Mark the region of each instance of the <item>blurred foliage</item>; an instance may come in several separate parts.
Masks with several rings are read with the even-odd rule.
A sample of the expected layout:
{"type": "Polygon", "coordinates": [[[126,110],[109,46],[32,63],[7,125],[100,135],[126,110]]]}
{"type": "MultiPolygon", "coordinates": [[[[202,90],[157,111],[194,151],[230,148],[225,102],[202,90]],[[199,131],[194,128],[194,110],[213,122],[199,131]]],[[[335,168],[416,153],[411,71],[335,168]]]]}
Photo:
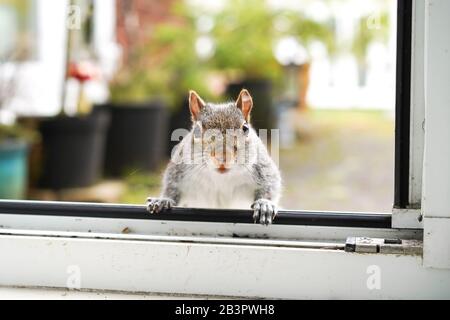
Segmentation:
{"type": "Polygon", "coordinates": [[[33,0],[0,0],[0,6],[8,6],[14,9],[14,11],[18,16],[19,17],[18,21],[22,29],[26,26],[27,19],[26,19],[29,14],[30,10],[30,6],[33,0]]]}
{"type": "Polygon", "coordinates": [[[230,72],[237,71],[242,72],[246,78],[276,78],[280,76],[280,66],[276,60],[273,53],[272,41],[275,37],[274,21],[275,17],[275,13],[269,10],[264,1],[254,0],[243,1],[237,0],[231,0],[226,2],[226,6],[214,17],[215,23],[212,33],[216,44],[215,53],[211,61],[213,66],[221,70],[230,72]]]}
{"type": "Polygon", "coordinates": [[[289,29],[283,33],[292,35],[297,38],[299,42],[307,46],[314,41],[320,41],[326,46],[327,50],[330,55],[336,53],[337,49],[337,45],[335,39],[335,35],[331,24],[327,23],[320,23],[311,19],[306,18],[305,16],[297,12],[288,11],[284,13],[278,13],[282,16],[285,15],[288,19],[290,23],[289,29]]]}
{"type": "Polygon", "coordinates": [[[143,68],[139,68],[136,66],[129,66],[125,69],[122,69],[116,76],[116,77],[110,85],[111,99],[112,102],[142,102],[155,97],[164,96],[167,94],[167,73],[154,69],[150,71],[143,68]]]}
{"type": "MultiPolygon", "coordinates": [[[[19,70],[24,59],[25,55],[22,55],[22,47],[17,47],[5,57],[0,57],[0,112],[5,111],[8,106],[17,94],[19,70]],[[15,62],[13,73],[9,73],[6,66],[11,61],[15,62]]],[[[0,143],[6,140],[20,139],[29,142],[35,142],[39,137],[38,133],[34,130],[31,129],[16,122],[16,116],[13,112],[9,110],[10,116],[13,118],[6,122],[3,118],[0,124],[0,143]]]]}
{"type": "Polygon", "coordinates": [[[31,143],[36,141],[39,139],[39,135],[36,131],[20,125],[19,124],[9,125],[0,124],[0,143],[4,141],[17,139],[24,140],[31,143]]]}
{"type": "Polygon", "coordinates": [[[318,40],[324,42],[330,51],[334,46],[334,35],[328,26],[316,22],[295,11],[276,11],[269,9],[265,1],[259,0],[231,0],[226,2],[225,8],[214,17],[215,24],[212,33],[216,43],[216,50],[211,62],[214,67],[226,72],[239,71],[245,78],[268,78],[276,82],[281,75],[281,67],[274,57],[273,48],[274,42],[284,36],[294,36],[305,48],[312,40],[318,40]],[[281,21],[283,28],[277,28],[281,21]]]}
{"type": "Polygon", "coordinates": [[[202,12],[201,8],[190,7],[183,1],[174,2],[173,9],[174,21],[161,22],[154,27],[150,39],[134,50],[128,64],[120,70],[110,87],[112,101],[142,101],[154,98],[161,98],[172,106],[179,106],[186,96],[189,89],[194,89],[207,100],[213,97],[208,86],[208,75],[217,71],[226,75],[229,81],[235,78],[267,78],[277,82],[282,77],[282,68],[274,57],[273,48],[274,42],[284,36],[294,36],[305,46],[315,39],[324,42],[330,51],[334,48],[334,35],[329,27],[307,18],[298,12],[284,10],[279,12],[269,9],[263,0],[230,0],[225,3],[225,7],[217,13],[202,12]],[[214,55],[203,61],[197,54],[196,43],[200,36],[211,36],[214,42],[214,55]],[[198,30],[198,20],[203,14],[213,19],[213,29],[205,33],[198,30]],[[279,19],[287,21],[288,28],[280,31],[274,26],[279,19]]]}
{"type": "Polygon", "coordinates": [[[111,100],[124,102],[137,101],[142,101],[154,98],[160,98],[168,103],[172,108],[179,106],[188,94],[188,90],[193,88],[206,99],[211,96],[206,83],[207,67],[198,57],[195,49],[195,45],[198,34],[195,24],[195,18],[183,2],[178,2],[173,6],[174,14],[177,18],[176,22],[171,21],[159,23],[155,27],[149,40],[134,50],[129,64],[123,67],[111,85],[111,100]]]}
{"type": "Polygon", "coordinates": [[[36,34],[31,22],[33,22],[32,15],[32,9],[36,0],[0,0],[0,11],[6,10],[7,17],[11,13],[14,18],[14,24],[6,30],[13,30],[17,31],[12,39],[10,36],[5,42],[5,44],[2,43],[3,34],[0,38],[0,58],[1,60],[20,61],[33,57],[35,44],[35,38],[36,34]]]}
{"type": "Polygon", "coordinates": [[[378,41],[384,43],[388,42],[389,36],[389,16],[387,12],[384,12],[377,17],[371,16],[366,16],[361,18],[358,25],[358,30],[354,38],[352,45],[352,51],[356,58],[358,62],[364,64],[366,59],[369,46],[372,42],[378,41]],[[374,26],[370,26],[371,23],[374,26]]]}

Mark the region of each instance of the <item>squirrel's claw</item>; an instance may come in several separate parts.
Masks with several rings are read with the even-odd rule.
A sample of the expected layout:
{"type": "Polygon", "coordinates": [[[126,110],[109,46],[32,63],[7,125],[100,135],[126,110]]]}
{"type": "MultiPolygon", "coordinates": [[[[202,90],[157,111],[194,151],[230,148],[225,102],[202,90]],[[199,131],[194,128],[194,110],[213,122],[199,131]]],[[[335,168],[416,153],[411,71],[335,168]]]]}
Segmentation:
{"type": "Polygon", "coordinates": [[[251,207],[254,210],[253,217],[255,223],[259,223],[263,225],[267,225],[272,224],[272,223],[275,218],[277,214],[277,208],[275,204],[271,201],[266,199],[259,199],[255,201],[251,207]]]}
{"type": "Polygon", "coordinates": [[[175,205],[175,203],[172,199],[166,198],[147,198],[147,211],[152,214],[154,214],[162,212],[162,211],[170,209],[171,207],[175,205]]]}

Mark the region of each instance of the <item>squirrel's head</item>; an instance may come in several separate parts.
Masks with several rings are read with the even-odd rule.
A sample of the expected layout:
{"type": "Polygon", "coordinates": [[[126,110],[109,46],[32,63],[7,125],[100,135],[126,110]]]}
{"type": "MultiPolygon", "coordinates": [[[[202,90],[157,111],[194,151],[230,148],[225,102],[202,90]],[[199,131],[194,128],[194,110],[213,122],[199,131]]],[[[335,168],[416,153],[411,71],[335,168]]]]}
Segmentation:
{"type": "Polygon", "coordinates": [[[235,101],[226,103],[219,104],[205,103],[195,91],[190,91],[189,96],[189,106],[193,123],[193,134],[194,145],[197,145],[197,156],[201,155],[202,162],[220,173],[225,173],[237,165],[246,166],[251,165],[252,159],[255,152],[251,142],[256,136],[256,134],[250,125],[250,115],[253,105],[253,101],[249,92],[244,88],[235,101]]]}

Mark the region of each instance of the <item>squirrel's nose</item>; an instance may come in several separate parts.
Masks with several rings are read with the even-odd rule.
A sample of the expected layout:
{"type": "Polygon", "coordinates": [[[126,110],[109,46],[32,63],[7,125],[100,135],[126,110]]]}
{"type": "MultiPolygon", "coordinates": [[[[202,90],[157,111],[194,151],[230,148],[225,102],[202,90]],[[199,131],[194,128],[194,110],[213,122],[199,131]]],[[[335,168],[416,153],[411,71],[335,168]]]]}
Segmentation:
{"type": "Polygon", "coordinates": [[[226,168],[226,169],[230,168],[230,166],[235,160],[235,153],[233,152],[234,148],[225,144],[224,145],[221,141],[214,144],[210,150],[210,157],[213,162],[215,167],[219,170],[221,168],[226,168]]]}
{"type": "Polygon", "coordinates": [[[213,156],[211,157],[215,165],[218,167],[224,166],[225,167],[227,166],[227,162],[226,159],[220,158],[222,157],[213,156]]]}
{"type": "Polygon", "coordinates": [[[211,158],[214,164],[214,166],[218,168],[219,169],[228,169],[230,166],[230,162],[231,164],[232,160],[233,159],[220,156],[217,156],[217,153],[216,156],[212,156],[211,158]]]}

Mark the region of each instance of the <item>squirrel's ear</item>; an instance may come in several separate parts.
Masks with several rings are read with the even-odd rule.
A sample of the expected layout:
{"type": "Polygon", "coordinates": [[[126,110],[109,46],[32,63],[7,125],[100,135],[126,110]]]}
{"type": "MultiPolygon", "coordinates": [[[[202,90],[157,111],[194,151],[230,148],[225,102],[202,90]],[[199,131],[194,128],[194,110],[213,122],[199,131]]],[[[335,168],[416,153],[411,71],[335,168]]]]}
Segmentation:
{"type": "Polygon", "coordinates": [[[191,90],[189,92],[189,106],[193,121],[198,121],[199,119],[200,113],[203,108],[205,105],[205,103],[195,91],[191,90]]]}
{"type": "Polygon", "coordinates": [[[246,89],[242,89],[236,102],[236,103],[237,108],[239,108],[244,116],[245,120],[248,122],[250,117],[250,113],[253,106],[253,102],[252,98],[250,94],[246,89]]]}

